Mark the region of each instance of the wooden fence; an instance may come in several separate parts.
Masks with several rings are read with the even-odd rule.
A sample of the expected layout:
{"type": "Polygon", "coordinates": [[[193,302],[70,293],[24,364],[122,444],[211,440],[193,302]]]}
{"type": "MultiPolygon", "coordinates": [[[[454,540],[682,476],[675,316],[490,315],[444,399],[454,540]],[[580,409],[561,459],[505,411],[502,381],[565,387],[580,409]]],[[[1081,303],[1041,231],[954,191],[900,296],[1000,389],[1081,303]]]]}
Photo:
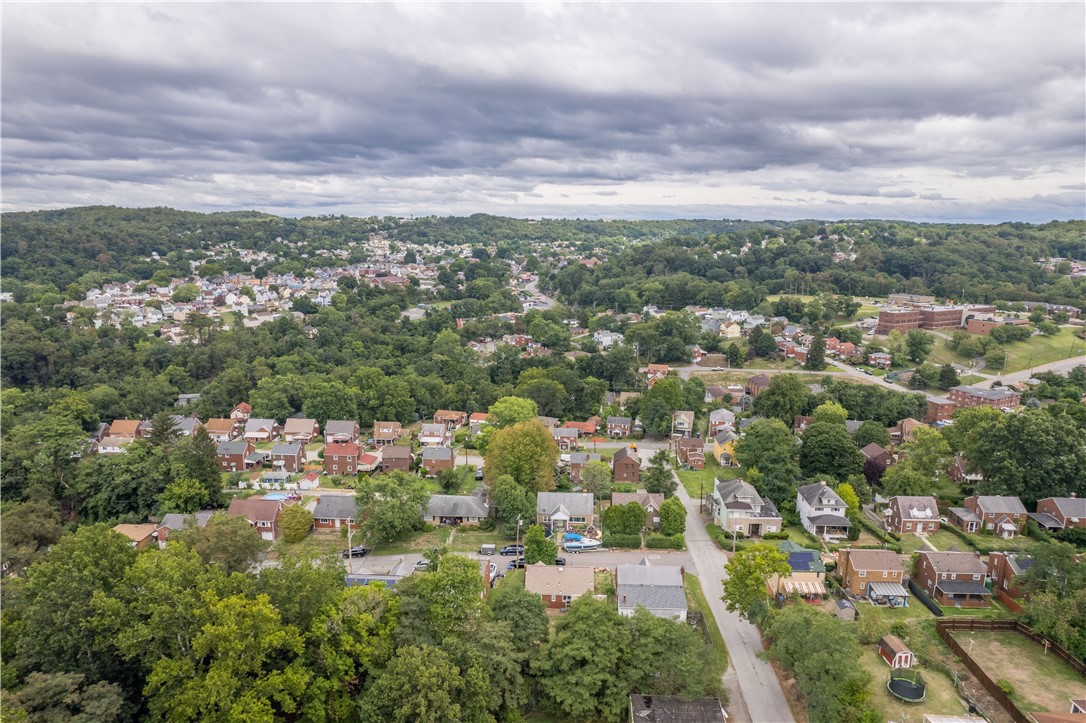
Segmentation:
{"type": "Polygon", "coordinates": [[[1056,655],[1079,674],[1086,678],[1086,665],[1065,649],[1044,636],[1035,633],[1026,625],[1016,620],[995,620],[991,619],[953,618],[936,620],[936,627],[938,635],[952,650],[992,697],[1011,717],[1017,723],[1033,723],[1032,719],[987,675],[951,634],[952,631],[1014,632],[1046,647],[1047,651],[1056,655]]]}

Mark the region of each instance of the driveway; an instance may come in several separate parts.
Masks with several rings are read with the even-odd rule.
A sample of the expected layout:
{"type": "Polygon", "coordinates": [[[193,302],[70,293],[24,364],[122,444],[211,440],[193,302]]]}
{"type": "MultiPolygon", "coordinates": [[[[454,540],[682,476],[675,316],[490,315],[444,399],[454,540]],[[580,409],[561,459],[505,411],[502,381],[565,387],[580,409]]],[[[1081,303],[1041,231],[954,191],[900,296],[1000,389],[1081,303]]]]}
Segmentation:
{"type": "Polygon", "coordinates": [[[763,649],[758,629],[736,614],[727,611],[721,599],[723,593],[721,581],[726,575],[724,568],[728,558],[710,539],[696,503],[680,483],[677,494],[687,510],[686,542],[696,573],[725,642],[729,656],[729,668],[722,680],[730,695],[730,703],[727,707],[731,723],[792,723],[794,719],[771,665],[756,654],[763,649]]]}

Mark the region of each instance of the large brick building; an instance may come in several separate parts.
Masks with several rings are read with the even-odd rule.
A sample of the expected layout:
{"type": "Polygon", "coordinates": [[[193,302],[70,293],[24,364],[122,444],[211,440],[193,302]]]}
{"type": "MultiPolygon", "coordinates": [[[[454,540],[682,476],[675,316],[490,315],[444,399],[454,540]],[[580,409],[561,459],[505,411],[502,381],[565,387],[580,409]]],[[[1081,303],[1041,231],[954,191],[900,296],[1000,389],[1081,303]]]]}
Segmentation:
{"type": "Polygon", "coordinates": [[[903,333],[909,330],[919,328],[920,324],[920,312],[913,308],[891,308],[880,310],[875,333],[882,335],[887,335],[892,331],[899,331],[903,333]]]}
{"type": "Polygon", "coordinates": [[[1021,395],[1018,391],[1004,387],[1002,388],[987,389],[971,386],[957,386],[950,389],[948,397],[960,407],[972,407],[987,406],[995,408],[1013,408],[1020,405],[1021,395]]]}

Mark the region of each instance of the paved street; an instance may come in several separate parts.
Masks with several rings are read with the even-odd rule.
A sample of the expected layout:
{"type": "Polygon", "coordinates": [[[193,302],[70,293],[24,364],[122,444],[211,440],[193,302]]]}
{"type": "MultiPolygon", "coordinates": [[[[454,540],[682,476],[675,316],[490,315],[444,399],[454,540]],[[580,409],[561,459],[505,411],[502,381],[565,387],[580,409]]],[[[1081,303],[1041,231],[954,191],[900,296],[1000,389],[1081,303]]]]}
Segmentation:
{"type": "MultiPolygon", "coordinates": [[[[586,552],[575,554],[560,552],[566,559],[570,567],[605,567],[613,569],[622,564],[637,564],[646,556],[652,564],[683,566],[690,571],[692,562],[689,553],[680,551],[654,550],[644,551],[610,551],[586,552]]],[[[372,572],[384,574],[402,562],[413,565],[424,557],[420,554],[370,556],[350,560],[350,567],[353,572],[364,568],[372,572]]],[[[492,559],[503,572],[508,564],[514,557],[494,555],[492,559]]],[[[483,559],[478,553],[457,552],[472,559],[483,559]]]]}
{"type": "Polygon", "coordinates": [[[759,630],[736,614],[728,612],[721,600],[722,592],[721,579],[726,576],[724,569],[727,557],[710,539],[699,512],[698,503],[689,496],[681,483],[676,493],[687,509],[686,542],[696,573],[723,637],[729,653],[729,668],[724,677],[724,683],[730,694],[730,703],[727,707],[731,723],[788,723],[794,720],[776,676],[770,664],[756,656],[762,648],[759,630]]]}

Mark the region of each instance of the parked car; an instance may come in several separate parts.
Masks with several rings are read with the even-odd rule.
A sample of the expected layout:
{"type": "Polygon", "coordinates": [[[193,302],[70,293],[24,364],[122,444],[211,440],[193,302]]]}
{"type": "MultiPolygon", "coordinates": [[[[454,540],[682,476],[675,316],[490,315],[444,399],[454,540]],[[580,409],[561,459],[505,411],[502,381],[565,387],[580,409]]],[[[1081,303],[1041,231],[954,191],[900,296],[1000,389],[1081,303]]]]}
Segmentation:
{"type": "Polygon", "coordinates": [[[510,545],[507,545],[501,548],[500,554],[504,556],[509,555],[522,555],[524,550],[523,545],[517,544],[510,545]]]}
{"type": "Polygon", "coordinates": [[[523,557],[519,557],[507,563],[507,570],[510,570],[522,568],[526,565],[523,557]]]}
{"type": "Polygon", "coordinates": [[[484,476],[482,467],[476,468],[475,477],[475,481],[479,481],[483,480],[484,476]]]}
{"type": "Polygon", "coordinates": [[[350,558],[363,557],[369,553],[370,549],[360,546],[356,546],[342,552],[341,556],[345,558],[350,558]]]}
{"type": "Polygon", "coordinates": [[[421,571],[425,571],[429,569],[430,563],[426,558],[415,563],[414,570],[421,571]]]}
{"type": "Polygon", "coordinates": [[[557,556],[555,561],[555,565],[562,566],[566,565],[566,558],[562,556],[557,556]]]}

